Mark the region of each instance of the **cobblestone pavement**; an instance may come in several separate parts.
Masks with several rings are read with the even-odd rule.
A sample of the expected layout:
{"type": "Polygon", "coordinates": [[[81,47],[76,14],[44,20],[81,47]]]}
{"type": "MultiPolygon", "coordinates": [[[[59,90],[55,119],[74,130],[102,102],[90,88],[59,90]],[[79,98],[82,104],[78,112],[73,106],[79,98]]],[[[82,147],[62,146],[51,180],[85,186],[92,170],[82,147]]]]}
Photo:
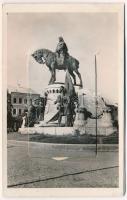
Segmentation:
{"type": "Polygon", "coordinates": [[[99,145],[97,157],[95,151],[95,145],[77,144],[72,145],[60,144],[51,144],[32,142],[23,141],[9,140],[7,148],[8,150],[8,162],[8,187],[21,187],[30,188],[37,187],[41,188],[56,187],[108,187],[118,187],[118,150],[117,145],[99,145]],[[59,159],[53,159],[54,157],[59,159]]]}

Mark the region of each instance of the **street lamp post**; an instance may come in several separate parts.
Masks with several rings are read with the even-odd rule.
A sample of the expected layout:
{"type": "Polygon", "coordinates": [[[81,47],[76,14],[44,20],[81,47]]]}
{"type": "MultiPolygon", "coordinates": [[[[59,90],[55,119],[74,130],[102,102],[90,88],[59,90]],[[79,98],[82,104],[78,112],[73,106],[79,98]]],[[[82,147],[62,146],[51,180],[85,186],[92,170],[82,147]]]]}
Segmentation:
{"type": "Polygon", "coordinates": [[[97,120],[97,64],[96,53],[95,56],[95,111],[96,119],[95,117],[96,123],[96,156],[97,154],[97,138],[98,140],[97,135],[97,130],[98,132],[97,125],[98,127],[97,120]]]}

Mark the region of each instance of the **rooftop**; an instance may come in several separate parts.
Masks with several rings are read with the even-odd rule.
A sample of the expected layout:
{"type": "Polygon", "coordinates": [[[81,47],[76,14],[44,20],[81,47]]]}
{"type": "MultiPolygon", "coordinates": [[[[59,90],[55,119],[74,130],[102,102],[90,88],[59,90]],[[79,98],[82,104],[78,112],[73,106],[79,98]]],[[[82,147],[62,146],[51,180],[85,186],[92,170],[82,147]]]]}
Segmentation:
{"type": "Polygon", "coordinates": [[[22,93],[33,94],[39,94],[39,93],[30,88],[27,88],[20,86],[15,87],[17,86],[13,87],[15,86],[8,86],[8,89],[9,93],[14,92],[22,93]]]}

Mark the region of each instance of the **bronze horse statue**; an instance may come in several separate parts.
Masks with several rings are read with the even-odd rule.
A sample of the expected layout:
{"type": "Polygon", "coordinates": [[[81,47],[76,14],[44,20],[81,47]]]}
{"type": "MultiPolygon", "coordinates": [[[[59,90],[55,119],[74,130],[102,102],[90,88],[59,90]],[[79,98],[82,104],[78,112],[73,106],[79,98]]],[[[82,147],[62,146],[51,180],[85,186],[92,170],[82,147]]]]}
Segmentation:
{"type": "Polygon", "coordinates": [[[49,69],[51,73],[51,77],[49,83],[50,84],[54,83],[56,80],[56,69],[61,70],[67,70],[67,68],[74,81],[74,85],[76,85],[76,78],[74,72],[77,74],[80,80],[80,85],[82,88],[82,80],[80,72],[78,71],[79,65],[79,61],[71,56],[69,54],[67,58],[66,57],[63,65],[59,65],[56,53],[53,52],[47,49],[38,49],[40,50],[36,50],[32,55],[33,58],[40,64],[46,64],[46,65],[49,69]]]}

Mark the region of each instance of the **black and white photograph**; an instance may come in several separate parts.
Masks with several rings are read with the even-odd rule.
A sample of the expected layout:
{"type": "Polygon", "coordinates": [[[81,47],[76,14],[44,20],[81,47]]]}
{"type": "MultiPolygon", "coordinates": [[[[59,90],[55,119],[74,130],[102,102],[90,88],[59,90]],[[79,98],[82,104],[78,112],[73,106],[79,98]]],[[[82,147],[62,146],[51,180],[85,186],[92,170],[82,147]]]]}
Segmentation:
{"type": "MultiPolygon", "coordinates": [[[[4,162],[6,166],[4,169],[4,178],[5,183],[4,188],[12,195],[12,190],[23,193],[26,188],[33,192],[35,188],[40,190],[51,189],[58,189],[60,194],[66,196],[66,190],[62,191],[61,189],[81,189],[85,196],[87,189],[90,189],[88,195],[92,195],[90,191],[98,193],[100,188],[102,195],[105,194],[117,196],[123,192],[123,148],[124,146],[123,115],[124,53],[124,4],[62,4],[26,5],[7,5],[3,6],[4,18],[4,28],[5,32],[4,39],[4,64],[5,69],[3,77],[4,89],[5,119],[4,136],[4,149],[5,153],[4,162]]],[[[58,196],[52,191],[49,196],[58,196]]],[[[29,197],[32,193],[27,194],[29,197]]],[[[77,191],[77,195],[81,196],[77,191]]]]}

